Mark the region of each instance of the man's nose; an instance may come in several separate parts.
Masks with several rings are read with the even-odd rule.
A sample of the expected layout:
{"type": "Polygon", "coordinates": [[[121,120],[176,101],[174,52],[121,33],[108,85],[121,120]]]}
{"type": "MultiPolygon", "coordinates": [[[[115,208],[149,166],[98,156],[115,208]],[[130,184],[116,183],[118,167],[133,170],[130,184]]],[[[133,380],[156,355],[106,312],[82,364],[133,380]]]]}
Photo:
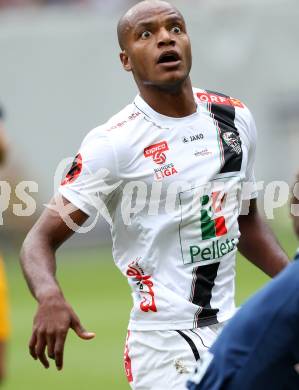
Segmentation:
{"type": "Polygon", "coordinates": [[[158,34],[158,47],[162,47],[165,46],[170,45],[174,46],[175,44],[175,39],[174,41],[172,34],[165,28],[161,28],[158,34]]]}

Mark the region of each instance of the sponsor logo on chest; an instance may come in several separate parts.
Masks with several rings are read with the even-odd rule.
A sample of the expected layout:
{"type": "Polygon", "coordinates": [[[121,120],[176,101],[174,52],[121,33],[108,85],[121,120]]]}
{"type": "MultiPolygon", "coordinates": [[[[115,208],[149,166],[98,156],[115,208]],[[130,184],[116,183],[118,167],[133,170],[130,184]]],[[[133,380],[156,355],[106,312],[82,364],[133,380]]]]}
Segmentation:
{"type": "Polygon", "coordinates": [[[154,175],[156,180],[160,180],[178,173],[173,163],[169,163],[165,164],[167,159],[166,151],[169,151],[169,147],[167,141],[163,141],[149,146],[144,149],[144,158],[152,158],[153,162],[160,166],[155,168],[154,169],[154,175]]]}
{"type": "Polygon", "coordinates": [[[201,133],[192,135],[188,136],[185,136],[182,138],[182,142],[186,144],[187,143],[197,141],[202,141],[204,139],[204,135],[201,133]]]}
{"type": "Polygon", "coordinates": [[[210,93],[204,92],[206,93],[197,93],[197,97],[198,97],[200,101],[207,103],[232,106],[242,108],[244,108],[244,104],[238,99],[226,96],[221,96],[217,94],[210,93]]]}
{"type": "Polygon", "coordinates": [[[212,154],[212,153],[209,149],[205,148],[201,150],[200,151],[196,150],[195,149],[194,156],[198,157],[202,157],[211,156],[212,154]]]}
{"type": "Polygon", "coordinates": [[[168,145],[166,141],[162,141],[158,143],[151,145],[144,149],[144,156],[147,158],[152,158],[155,163],[159,165],[163,164],[165,163],[167,158],[165,152],[169,150],[169,149],[168,145]]]}

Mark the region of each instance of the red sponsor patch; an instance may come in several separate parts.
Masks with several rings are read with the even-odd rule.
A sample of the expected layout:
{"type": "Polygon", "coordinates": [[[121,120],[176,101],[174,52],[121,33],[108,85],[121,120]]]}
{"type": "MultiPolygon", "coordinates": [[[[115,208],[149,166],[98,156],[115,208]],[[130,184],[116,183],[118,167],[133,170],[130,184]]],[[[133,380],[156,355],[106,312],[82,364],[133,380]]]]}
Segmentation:
{"type": "Polygon", "coordinates": [[[140,304],[140,309],[144,312],[148,312],[150,311],[157,312],[157,308],[155,302],[154,284],[153,283],[150,275],[145,275],[142,269],[137,262],[134,262],[129,265],[126,273],[128,277],[132,279],[136,284],[139,290],[142,300],[140,304]]]}
{"type": "Polygon", "coordinates": [[[129,383],[133,382],[133,378],[131,360],[129,354],[128,342],[130,335],[130,331],[128,331],[127,335],[125,348],[124,355],[124,366],[126,374],[127,379],[129,383]]]}
{"type": "Polygon", "coordinates": [[[155,163],[160,165],[165,163],[166,162],[166,158],[165,151],[168,151],[169,149],[168,145],[166,141],[161,141],[160,143],[154,144],[144,149],[144,154],[145,158],[152,157],[155,163]]]}
{"type": "Polygon", "coordinates": [[[234,98],[222,96],[214,94],[208,93],[198,93],[196,94],[200,101],[204,102],[217,104],[234,106],[235,107],[244,108],[244,104],[239,100],[234,98]]]}
{"type": "Polygon", "coordinates": [[[73,182],[79,177],[82,171],[82,158],[81,154],[78,154],[75,158],[73,163],[70,169],[65,178],[62,182],[61,185],[65,185],[73,182]]]}
{"type": "MultiPolygon", "coordinates": [[[[216,215],[222,212],[222,208],[226,200],[226,194],[221,194],[221,192],[213,192],[212,195],[212,207],[216,215]]],[[[219,237],[223,236],[223,235],[227,234],[226,219],[222,216],[217,216],[214,221],[215,222],[215,226],[216,236],[219,237]]]]}

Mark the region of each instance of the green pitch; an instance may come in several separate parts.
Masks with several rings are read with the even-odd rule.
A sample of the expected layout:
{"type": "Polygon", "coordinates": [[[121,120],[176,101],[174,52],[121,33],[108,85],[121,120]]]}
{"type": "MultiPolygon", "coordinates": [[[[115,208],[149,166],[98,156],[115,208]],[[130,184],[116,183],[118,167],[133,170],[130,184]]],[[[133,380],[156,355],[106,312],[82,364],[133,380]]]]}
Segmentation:
{"type": "MultiPolygon", "coordinates": [[[[16,256],[9,256],[6,260],[10,291],[13,331],[10,346],[8,368],[8,378],[5,389],[18,390],[70,390],[95,389],[124,390],[129,388],[124,375],[122,363],[123,350],[127,324],[131,301],[130,292],[126,281],[113,264],[109,248],[92,249],[68,252],[63,251],[59,252],[58,276],[67,298],[72,304],[84,325],[88,330],[96,332],[97,336],[93,341],[83,341],[77,338],[73,332],[69,332],[65,353],[65,364],[63,372],[57,372],[52,364],[49,370],[43,369],[39,363],[32,360],[27,351],[27,345],[31,330],[32,320],[36,306],[26,287],[18,265],[16,256]]],[[[267,278],[244,259],[239,258],[237,269],[237,303],[239,304],[266,282],[267,278]]],[[[290,224],[287,222],[276,229],[283,245],[291,257],[297,244],[291,230],[290,224]]]]}

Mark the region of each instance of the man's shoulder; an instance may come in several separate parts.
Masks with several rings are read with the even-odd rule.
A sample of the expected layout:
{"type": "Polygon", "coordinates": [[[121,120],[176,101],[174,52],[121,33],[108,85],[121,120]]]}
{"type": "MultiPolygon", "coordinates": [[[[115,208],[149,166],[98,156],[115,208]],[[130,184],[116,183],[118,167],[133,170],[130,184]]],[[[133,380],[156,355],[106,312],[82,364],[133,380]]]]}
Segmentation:
{"type": "Polygon", "coordinates": [[[195,95],[201,102],[213,104],[219,106],[235,108],[247,110],[247,106],[239,99],[223,93],[207,89],[193,88],[193,91],[195,95]]]}
{"type": "Polygon", "coordinates": [[[136,106],[132,103],[125,107],[117,113],[112,116],[108,121],[94,129],[99,131],[111,133],[112,132],[126,128],[137,119],[140,117],[141,113],[136,106]]]}
{"type": "Polygon", "coordinates": [[[245,103],[239,99],[223,93],[214,91],[206,89],[193,88],[193,92],[196,97],[201,103],[206,105],[207,109],[214,115],[216,120],[221,120],[222,119],[226,120],[228,119],[232,120],[239,130],[250,136],[250,134],[256,134],[255,125],[253,117],[251,112],[245,103]]]}
{"type": "Polygon", "coordinates": [[[142,117],[141,113],[135,105],[131,103],[115,114],[103,124],[100,125],[92,129],[86,136],[82,144],[84,144],[96,141],[98,139],[107,139],[111,135],[116,135],[117,138],[126,131],[130,126],[132,124],[142,117]]]}

